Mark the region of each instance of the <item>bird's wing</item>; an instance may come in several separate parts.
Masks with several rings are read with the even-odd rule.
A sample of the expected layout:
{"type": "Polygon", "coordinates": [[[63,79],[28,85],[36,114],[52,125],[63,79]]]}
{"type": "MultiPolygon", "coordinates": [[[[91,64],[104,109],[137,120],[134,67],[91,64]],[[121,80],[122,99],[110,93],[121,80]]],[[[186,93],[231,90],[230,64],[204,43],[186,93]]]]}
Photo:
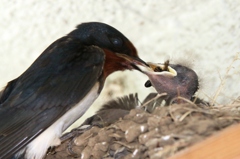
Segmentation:
{"type": "Polygon", "coordinates": [[[105,56],[103,51],[99,48],[94,46],[83,46],[78,40],[67,37],[63,37],[55,42],[47,48],[31,66],[18,78],[8,84],[2,94],[0,106],[0,158],[8,158],[20,150],[63,115],[68,110],[82,99],[91,89],[101,76],[103,68],[105,56]]]}

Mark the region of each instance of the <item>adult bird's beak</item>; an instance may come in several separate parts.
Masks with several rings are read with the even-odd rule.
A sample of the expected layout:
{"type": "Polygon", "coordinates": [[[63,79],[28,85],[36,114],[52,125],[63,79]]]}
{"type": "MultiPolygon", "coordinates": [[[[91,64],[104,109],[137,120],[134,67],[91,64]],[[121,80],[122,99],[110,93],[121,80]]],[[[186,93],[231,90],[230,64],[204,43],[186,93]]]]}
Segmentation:
{"type": "Polygon", "coordinates": [[[123,58],[130,63],[130,64],[133,68],[137,69],[139,68],[135,66],[137,65],[147,67],[149,67],[149,65],[144,61],[138,57],[135,57],[129,56],[125,54],[116,53],[116,55],[122,58],[123,58]]]}

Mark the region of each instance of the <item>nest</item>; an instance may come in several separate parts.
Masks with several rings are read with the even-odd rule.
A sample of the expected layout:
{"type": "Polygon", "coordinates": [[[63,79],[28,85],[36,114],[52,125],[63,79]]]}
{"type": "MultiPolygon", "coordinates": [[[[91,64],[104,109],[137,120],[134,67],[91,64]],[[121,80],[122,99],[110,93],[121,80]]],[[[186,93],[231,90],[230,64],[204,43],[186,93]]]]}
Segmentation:
{"type": "Polygon", "coordinates": [[[169,106],[163,106],[157,107],[150,113],[142,109],[133,109],[126,115],[110,125],[104,126],[91,126],[86,128],[82,127],[74,130],[69,133],[60,146],[49,152],[45,159],[71,159],[75,158],[88,159],[97,159],[101,158],[108,159],[126,159],[130,158],[143,159],[164,159],[171,156],[177,152],[186,148],[204,139],[233,124],[239,123],[239,112],[240,102],[235,102],[234,104],[225,106],[214,106],[214,107],[201,104],[197,105],[191,102],[183,104],[173,104],[169,106]]]}

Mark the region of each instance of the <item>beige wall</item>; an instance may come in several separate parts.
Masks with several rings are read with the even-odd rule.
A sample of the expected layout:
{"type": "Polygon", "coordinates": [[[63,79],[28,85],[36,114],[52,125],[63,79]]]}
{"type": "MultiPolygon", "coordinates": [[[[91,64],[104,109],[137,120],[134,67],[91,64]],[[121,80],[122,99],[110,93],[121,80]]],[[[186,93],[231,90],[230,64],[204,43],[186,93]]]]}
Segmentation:
{"type": "MultiPolygon", "coordinates": [[[[240,1],[236,0],[183,0],[179,1],[167,0],[151,0],[147,1],[143,0],[120,0],[116,1],[112,0],[58,0],[54,1],[50,0],[41,1],[35,0],[2,0],[0,7],[0,40],[1,44],[0,51],[0,86],[4,86],[7,82],[21,74],[51,42],[71,31],[79,23],[91,21],[99,21],[107,23],[113,26],[125,34],[134,43],[138,50],[141,58],[147,61],[160,62],[169,59],[174,62],[186,63],[192,66],[200,76],[201,80],[201,89],[198,93],[203,97],[213,97],[217,90],[220,84],[220,77],[223,78],[227,68],[233,60],[235,55],[240,51],[240,1]]],[[[109,99],[109,95],[112,91],[114,96],[118,96],[129,93],[138,92],[141,98],[154,89],[146,89],[143,85],[147,78],[138,72],[131,73],[127,72],[123,73],[119,72],[112,75],[108,80],[101,98],[100,103],[109,99]]],[[[239,91],[240,87],[240,61],[238,60],[233,65],[228,75],[223,88],[218,99],[219,103],[226,103],[240,95],[239,91]]]]}

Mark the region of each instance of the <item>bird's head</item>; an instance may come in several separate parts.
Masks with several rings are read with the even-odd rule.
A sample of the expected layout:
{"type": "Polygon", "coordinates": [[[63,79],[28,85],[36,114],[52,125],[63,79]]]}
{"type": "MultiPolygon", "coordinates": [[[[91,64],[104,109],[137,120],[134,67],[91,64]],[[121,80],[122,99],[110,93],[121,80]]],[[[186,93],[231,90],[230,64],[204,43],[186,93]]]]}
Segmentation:
{"type": "MultiPolygon", "coordinates": [[[[125,69],[131,69],[134,67],[130,66],[136,64],[143,65],[147,65],[144,61],[139,58],[136,49],[129,39],[116,29],[104,23],[96,22],[90,22],[88,23],[83,23],[77,26],[77,29],[76,29],[67,35],[72,36],[80,39],[84,45],[93,45],[101,48],[104,50],[108,57],[106,57],[108,61],[113,61],[116,63],[117,61],[126,67],[125,69]]],[[[120,69],[118,70],[122,70],[124,69],[120,69]]]]}
{"type": "Polygon", "coordinates": [[[197,74],[191,69],[185,66],[177,64],[167,64],[169,63],[161,64],[157,64],[149,63],[149,64],[152,69],[151,69],[144,67],[140,68],[140,70],[148,76],[150,81],[147,81],[145,85],[147,87],[152,85],[156,89],[159,94],[163,93],[167,93],[167,96],[169,97],[169,101],[176,97],[180,96],[189,99],[193,96],[198,89],[199,85],[198,78],[197,74]]]}

